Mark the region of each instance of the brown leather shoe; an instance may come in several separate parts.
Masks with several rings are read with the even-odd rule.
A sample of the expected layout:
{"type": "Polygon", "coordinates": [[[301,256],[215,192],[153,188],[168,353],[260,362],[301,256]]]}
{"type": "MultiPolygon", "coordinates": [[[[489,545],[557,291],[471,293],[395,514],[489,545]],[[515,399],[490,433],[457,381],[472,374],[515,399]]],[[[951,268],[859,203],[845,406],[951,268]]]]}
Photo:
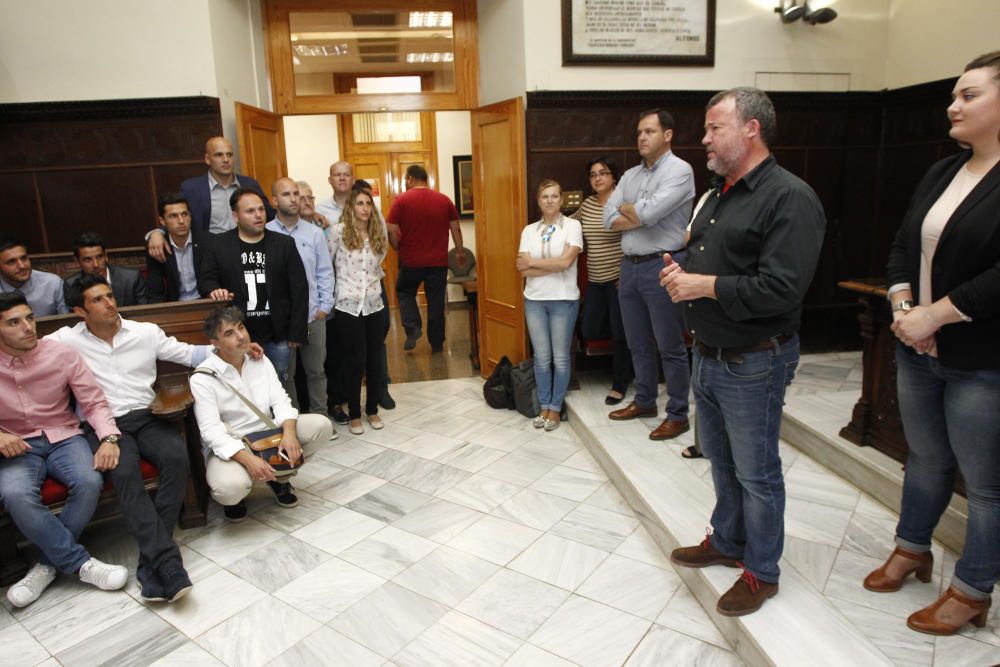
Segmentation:
{"type": "Polygon", "coordinates": [[[739,559],[721,553],[712,546],[709,536],[707,534],[705,538],[699,545],[694,546],[677,548],[672,551],[670,557],[671,562],[684,567],[699,568],[714,565],[724,565],[728,567],[741,567],[739,559]]]}
{"type": "Polygon", "coordinates": [[[911,573],[916,573],[916,578],[922,582],[927,583],[931,581],[933,566],[933,554],[929,551],[921,553],[907,551],[897,546],[883,565],[868,575],[863,582],[865,588],[874,592],[894,592],[900,589],[906,577],[911,573]]]}
{"type": "Polygon", "coordinates": [[[777,594],[779,587],[777,583],[760,582],[750,571],[744,570],[743,574],[735,583],[719,600],[717,604],[717,611],[724,616],[742,616],[756,612],[770,598],[777,594]]]}
{"type": "Polygon", "coordinates": [[[667,440],[672,439],[690,430],[689,420],[679,421],[674,421],[666,419],[656,428],[649,434],[649,439],[656,441],[667,440]]]}
{"type": "Polygon", "coordinates": [[[619,421],[629,420],[641,417],[653,417],[657,416],[657,410],[655,406],[647,408],[640,407],[633,401],[624,408],[612,411],[608,414],[609,419],[619,421]]]}
{"type": "Polygon", "coordinates": [[[992,600],[989,596],[984,599],[971,598],[950,586],[940,598],[930,606],[916,612],[908,618],[907,624],[910,629],[931,635],[953,635],[966,623],[971,621],[978,628],[985,627],[992,600]]]}

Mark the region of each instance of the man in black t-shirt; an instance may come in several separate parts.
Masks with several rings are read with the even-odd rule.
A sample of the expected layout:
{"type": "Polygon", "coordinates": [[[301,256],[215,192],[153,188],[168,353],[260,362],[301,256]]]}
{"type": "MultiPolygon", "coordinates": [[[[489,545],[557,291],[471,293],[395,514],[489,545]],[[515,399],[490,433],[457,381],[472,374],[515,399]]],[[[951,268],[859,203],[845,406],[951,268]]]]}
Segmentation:
{"type": "Polygon", "coordinates": [[[253,341],[259,343],[274,366],[282,383],[286,380],[291,348],[305,343],[308,305],[308,284],[303,264],[292,238],[265,230],[267,219],[263,201],[257,191],[239,188],[232,196],[230,202],[237,228],[214,236],[208,241],[199,278],[199,290],[202,296],[220,300],[231,300],[246,314],[246,327],[253,341]]]}

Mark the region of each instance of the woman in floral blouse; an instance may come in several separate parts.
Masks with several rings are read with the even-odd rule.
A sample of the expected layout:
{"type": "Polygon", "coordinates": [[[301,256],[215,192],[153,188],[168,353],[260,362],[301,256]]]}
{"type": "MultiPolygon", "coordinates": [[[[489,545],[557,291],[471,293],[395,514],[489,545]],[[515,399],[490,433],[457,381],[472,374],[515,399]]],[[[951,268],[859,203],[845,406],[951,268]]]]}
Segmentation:
{"type": "Polygon", "coordinates": [[[381,429],[384,425],[378,414],[378,398],[382,392],[381,346],[384,334],[386,312],[381,297],[380,281],[384,274],[381,264],[387,252],[388,242],[384,226],[373,212],[374,206],[371,195],[361,190],[353,190],[339,222],[335,226],[327,239],[336,275],[335,295],[335,321],[342,343],[352,351],[347,357],[347,386],[350,432],[357,435],[363,433],[361,418],[361,375],[367,376],[365,415],[372,428],[381,429]]]}

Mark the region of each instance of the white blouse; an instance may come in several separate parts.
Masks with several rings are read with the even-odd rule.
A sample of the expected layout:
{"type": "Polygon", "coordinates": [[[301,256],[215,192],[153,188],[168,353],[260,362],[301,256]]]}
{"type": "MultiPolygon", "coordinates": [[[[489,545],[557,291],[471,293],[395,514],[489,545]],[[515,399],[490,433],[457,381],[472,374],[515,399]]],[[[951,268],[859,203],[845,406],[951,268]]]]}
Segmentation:
{"type": "MultiPolygon", "coordinates": [[[[571,245],[583,249],[584,244],[581,223],[575,219],[562,216],[553,226],[540,221],[526,226],[522,231],[518,253],[528,252],[532,258],[557,258],[563,255],[567,247],[571,245]]],[[[577,259],[565,270],[526,279],[524,294],[525,299],[540,301],[549,300],[578,300],[580,295],[577,279],[577,259]]]]}
{"type": "Polygon", "coordinates": [[[386,252],[376,255],[371,248],[370,241],[366,239],[362,248],[358,250],[348,250],[343,244],[344,223],[336,223],[328,237],[328,245],[332,259],[336,278],[334,300],[336,310],[356,316],[369,315],[383,309],[380,281],[384,275],[381,264],[386,252]]]}

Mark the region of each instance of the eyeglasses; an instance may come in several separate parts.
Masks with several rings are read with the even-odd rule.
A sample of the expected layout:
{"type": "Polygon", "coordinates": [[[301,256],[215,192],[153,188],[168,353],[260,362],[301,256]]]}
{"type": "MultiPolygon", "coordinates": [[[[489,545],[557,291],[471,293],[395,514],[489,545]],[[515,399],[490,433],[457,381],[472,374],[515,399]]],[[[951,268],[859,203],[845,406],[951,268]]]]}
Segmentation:
{"type": "Polygon", "coordinates": [[[596,171],[589,172],[589,178],[593,179],[601,176],[609,176],[613,173],[609,170],[605,169],[604,170],[596,171]]]}

